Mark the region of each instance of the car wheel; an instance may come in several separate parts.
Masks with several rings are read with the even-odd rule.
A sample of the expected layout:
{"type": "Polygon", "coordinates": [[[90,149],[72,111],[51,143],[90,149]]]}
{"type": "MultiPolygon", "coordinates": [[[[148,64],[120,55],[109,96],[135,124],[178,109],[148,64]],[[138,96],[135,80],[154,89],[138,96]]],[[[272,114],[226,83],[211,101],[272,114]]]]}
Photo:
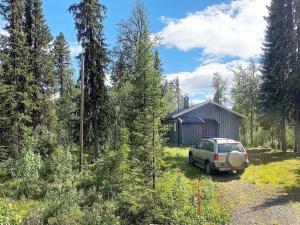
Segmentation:
{"type": "Polygon", "coordinates": [[[194,162],[192,155],[193,154],[189,154],[189,163],[191,164],[195,163],[194,162]]]}
{"type": "Polygon", "coordinates": [[[205,170],[208,175],[212,174],[212,170],[209,162],[208,161],[205,165],[205,170]]]}
{"type": "Polygon", "coordinates": [[[241,175],[246,171],[243,169],[239,170],[236,170],[236,173],[237,175],[241,175]]]}

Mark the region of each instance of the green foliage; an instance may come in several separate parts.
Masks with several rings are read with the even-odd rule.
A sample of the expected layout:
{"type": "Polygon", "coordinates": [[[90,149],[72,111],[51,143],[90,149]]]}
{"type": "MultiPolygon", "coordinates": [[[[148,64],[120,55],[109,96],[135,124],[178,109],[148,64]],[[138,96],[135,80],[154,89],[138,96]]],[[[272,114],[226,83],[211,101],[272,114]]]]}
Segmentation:
{"type": "Polygon", "coordinates": [[[12,213],[12,204],[7,201],[1,201],[0,199],[0,224],[3,225],[17,225],[21,224],[21,219],[16,216],[15,217],[12,213]]]}
{"type": "Polygon", "coordinates": [[[57,96],[59,93],[59,98],[55,101],[56,105],[56,111],[58,119],[58,124],[57,128],[60,135],[58,137],[58,142],[66,146],[71,145],[74,141],[76,123],[79,119],[76,113],[78,110],[78,103],[79,89],[75,82],[72,78],[74,71],[70,67],[71,59],[71,55],[70,47],[63,33],[61,33],[56,37],[52,51],[54,64],[55,68],[54,75],[55,73],[55,92],[57,96]]]}
{"type": "Polygon", "coordinates": [[[35,181],[35,180],[39,179],[42,166],[42,161],[39,155],[36,155],[33,150],[36,146],[37,145],[37,141],[38,140],[33,137],[27,137],[26,141],[25,142],[25,146],[16,162],[13,173],[14,177],[22,179],[27,182],[35,181]]]}
{"type": "Polygon", "coordinates": [[[78,204],[80,197],[75,187],[76,185],[73,179],[68,179],[63,182],[59,183],[53,183],[52,187],[48,187],[48,191],[46,196],[47,200],[47,204],[43,213],[43,219],[44,223],[49,224],[67,224],[69,225],[74,224],[78,224],[83,214],[82,213],[78,204]]]}
{"type": "Polygon", "coordinates": [[[212,82],[212,86],[215,90],[214,101],[220,104],[224,104],[227,100],[225,95],[226,89],[227,91],[227,86],[226,81],[222,79],[221,75],[218,73],[214,73],[213,75],[212,82]]]}
{"type": "Polygon", "coordinates": [[[120,219],[116,216],[115,217],[115,212],[116,208],[114,203],[110,202],[102,202],[100,203],[94,204],[93,206],[84,210],[85,213],[82,219],[81,224],[94,225],[100,225],[98,224],[105,225],[109,225],[113,224],[116,225],[120,225],[121,223],[120,219]]]}
{"type": "MultiPolygon", "coordinates": [[[[194,195],[192,187],[189,184],[189,180],[182,174],[173,172],[166,173],[159,179],[154,199],[155,199],[155,204],[153,214],[153,218],[155,223],[162,224],[184,224],[188,225],[193,224],[201,224],[202,218],[197,215],[197,208],[194,199],[194,195]]],[[[203,193],[204,198],[207,198],[207,192],[203,193]]]]}
{"type": "Polygon", "coordinates": [[[165,113],[170,113],[183,108],[183,96],[184,98],[182,91],[180,87],[179,79],[178,77],[174,79],[170,81],[169,81],[166,79],[164,79],[164,83],[162,88],[163,102],[164,100],[165,109],[165,113]]]}
{"type": "Polygon", "coordinates": [[[32,99],[32,91],[31,86],[33,79],[29,69],[29,50],[26,46],[26,35],[24,31],[23,16],[24,9],[23,1],[19,0],[11,2],[7,0],[1,1],[1,15],[7,23],[5,29],[8,33],[8,39],[5,44],[4,51],[1,52],[1,56],[4,56],[2,66],[3,73],[1,77],[1,98],[5,98],[4,102],[4,108],[0,108],[3,113],[3,123],[5,130],[4,134],[7,141],[4,144],[13,149],[11,156],[15,156],[22,147],[24,131],[27,126],[31,124],[31,116],[34,109],[34,103],[32,99]],[[7,91],[9,92],[3,91],[3,86],[7,91]]]}
{"type": "Polygon", "coordinates": [[[104,149],[107,138],[109,126],[109,105],[108,92],[105,83],[106,78],[105,73],[107,68],[108,58],[107,50],[105,42],[103,26],[104,16],[106,9],[98,0],[92,0],[88,1],[82,0],[77,4],[72,5],[69,9],[70,13],[74,16],[75,25],[77,30],[77,38],[84,50],[83,54],[80,56],[84,57],[84,63],[85,67],[84,72],[85,97],[84,101],[85,105],[85,115],[84,113],[85,121],[84,132],[86,136],[85,141],[87,145],[93,146],[94,151],[93,160],[96,161],[99,157],[99,151],[104,149]]]}
{"type": "Polygon", "coordinates": [[[28,134],[27,136],[31,135],[36,141],[36,142],[35,146],[31,146],[33,147],[32,150],[36,153],[40,155],[44,159],[49,157],[54,150],[57,145],[57,135],[56,133],[45,126],[37,126],[33,131],[33,132],[28,134]]]}
{"type": "Polygon", "coordinates": [[[29,59],[27,63],[29,67],[29,71],[33,77],[31,92],[32,93],[31,97],[34,102],[34,109],[31,116],[32,120],[32,124],[34,128],[39,125],[45,126],[49,129],[53,129],[55,118],[54,105],[50,98],[53,93],[54,79],[52,58],[49,47],[52,40],[52,35],[44,17],[41,0],[26,0],[24,3],[24,16],[23,20],[24,26],[24,32],[26,35],[26,46],[29,51],[29,59]]]}
{"type": "Polygon", "coordinates": [[[69,150],[61,146],[58,146],[51,155],[49,160],[47,163],[47,168],[49,175],[48,175],[51,181],[57,181],[61,180],[62,181],[66,179],[71,175],[72,171],[73,161],[73,157],[69,150]]]}
{"type": "Polygon", "coordinates": [[[233,109],[243,114],[248,119],[244,119],[241,128],[241,138],[244,145],[248,145],[252,146],[258,143],[254,139],[255,133],[257,133],[259,128],[258,123],[258,111],[259,89],[260,79],[259,68],[253,60],[251,60],[247,68],[245,68],[241,65],[239,63],[234,71],[234,82],[233,86],[231,90],[232,94],[232,98],[234,102],[233,109]]]}

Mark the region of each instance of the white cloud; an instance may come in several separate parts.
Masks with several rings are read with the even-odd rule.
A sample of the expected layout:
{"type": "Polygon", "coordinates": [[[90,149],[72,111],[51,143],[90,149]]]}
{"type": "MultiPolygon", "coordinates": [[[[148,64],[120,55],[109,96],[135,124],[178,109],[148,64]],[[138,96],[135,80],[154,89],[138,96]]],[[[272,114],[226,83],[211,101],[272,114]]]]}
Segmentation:
{"type": "Polygon", "coordinates": [[[74,57],[78,56],[82,51],[82,47],[77,43],[71,43],[70,46],[71,52],[71,56],[74,57]]]}
{"type": "Polygon", "coordinates": [[[170,74],[167,74],[167,79],[173,79],[177,77],[179,78],[180,84],[183,92],[188,93],[191,97],[201,95],[205,97],[205,99],[193,99],[198,102],[203,100],[212,98],[214,91],[211,85],[212,78],[214,73],[217,72],[222,76],[222,78],[226,80],[229,88],[230,88],[232,82],[233,74],[233,70],[235,66],[239,63],[245,66],[248,64],[246,61],[240,60],[235,60],[237,61],[232,61],[224,64],[220,63],[211,63],[204,65],[200,66],[191,72],[182,72],[170,74]]]}
{"type": "Polygon", "coordinates": [[[268,13],[266,5],[270,4],[270,0],[237,0],[232,2],[229,4],[220,4],[209,6],[204,10],[193,13],[189,13],[185,18],[178,19],[174,19],[162,17],[162,21],[167,25],[162,31],[156,34],[163,37],[162,44],[169,47],[175,47],[183,51],[187,51],[196,48],[202,48],[205,55],[214,56],[229,56],[238,57],[246,59],[250,57],[258,56],[262,52],[261,48],[261,44],[264,38],[264,33],[266,26],[266,22],[263,17],[268,13]]]}

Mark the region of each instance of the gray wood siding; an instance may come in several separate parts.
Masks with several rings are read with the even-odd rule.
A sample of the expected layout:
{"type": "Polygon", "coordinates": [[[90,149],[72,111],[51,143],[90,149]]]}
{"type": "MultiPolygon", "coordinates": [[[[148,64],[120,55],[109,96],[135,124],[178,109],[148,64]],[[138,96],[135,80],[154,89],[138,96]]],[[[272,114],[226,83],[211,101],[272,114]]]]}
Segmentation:
{"type": "Polygon", "coordinates": [[[223,137],[230,138],[237,140],[239,140],[239,126],[241,122],[241,119],[237,116],[236,115],[221,108],[212,104],[208,104],[201,107],[199,108],[189,112],[183,115],[185,116],[182,117],[192,117],[199,116],[203,119],[212,119],[216,120],[219,124],[219,137],[223,137]]]}
{"type": "Polygon", "coordinates": [[[182,145],[193,145],[199,142],[202,136],[202,125],[200,124],[182,124],[182,145]]]}

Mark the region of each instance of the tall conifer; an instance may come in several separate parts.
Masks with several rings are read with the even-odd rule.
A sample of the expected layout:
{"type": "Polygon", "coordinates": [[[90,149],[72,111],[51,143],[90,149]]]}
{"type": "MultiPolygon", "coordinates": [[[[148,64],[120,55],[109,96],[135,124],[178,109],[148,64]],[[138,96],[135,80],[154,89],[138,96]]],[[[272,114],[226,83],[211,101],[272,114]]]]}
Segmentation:
{"type": "Polygon", "coordinates": [[[53,61],[55,69],[54,73],[55,77],[55,91],[57,96],[59,96],[56,102],[57,104],[57,115],[59,123],[60,132],[66,135],[60,135],[63,140],[69,145],[73,142],[74,130],[76,126],[75,122],[78,118],[76,116],[76,112],[78,109],[77,98],[79,91],[75,83],[72,79],[73,71],[70,67],[71,61],[71,53],[70,46],[67,41],[63,33],[60,33],[56,38],[54,42],[52,51],[53,57],[53,61]]]}
{"type": "Polygon", "coordinates": [[[7,25],[5,28],[9,35],[7,42],[7,48],[5,51],[2,63],[3,73],[1,77],[1,83],[6,88],[1,90],[1,96],[4,100],[3,105],[5,110],[3,114],[6,119],[4,125],[6,136],[6,144],[9,145],[18,152],[22,148],[23,136],[26,127],[30,126],[32,122],[32,117],[31,117],[33,109],[32,94],[32,89],[31,85],[33,78],[28,65],[29,57],[30,57],[29,50],[26,44],[26,36],[24,30],[24,5],[22,0],[8,1],[10,0],[3,0],[0,6],[3,18],[7,21],[7,25]],[[7,98],[3,96],[7,91],[10,93],[7,98]]]}
{"type": "Polygon", "coordinates": [[[98,0],[81,0],[78,4],[74,4],[68,10],[73,14],[77,31],[77,38],[83,49],[85,70],[85,119],[86,123],[85,128],[85,134],[87,134],[86,142],[91,141],[90,143],[94,145],[94,161],[99,157],[99,143],[102,150],[106,141],[108,132],[108,99],[107,88],[105,85],[105,72],[107,68],[107,64],[108,60],[103,28],[103,22],[106,9],[98,0]]]}
{"type": "Polygon", "coordinates": [[[41,125],[47,126],[48,128],[52,127],[54,113],[53,110],[53,106],[51,100],[51,96],[54,94],[53,89],[54,80],[53,71],[53,65],[51,55],[49,51],[50,47],[50,43],[52,40],[52,36],[44,18],[41,0],[25,0],[25,10],[24,29],[26,36],[26,45],[28,46],[30,54],[29,59],[30,71],[34,78],[32,87],[33,95],[33,101],[36,103],[32,117],[34,126],[41,125]]]}
{"type": "Polygon", "coordinates": [[[288,64],[287,60],[288,54],[286,50],[288,38],[287,37],[287,31],[286,27],[287,23],[287,6],[286,1],[278,0],[273,0],[269,9],[269,16],[267,19],[268,24],[265,38],[264,49],[264,53],[262,57],[262,81],[260,101],[261,106],[265,115],[270,118],[274,118],[273,120],[278,122],[281,146],[282,151],[286,151],[286,132],[285,134],[286,121],[288,114],[288,110],[286,98],[288,89],[287,81],[288,77],[288,64]]]}

